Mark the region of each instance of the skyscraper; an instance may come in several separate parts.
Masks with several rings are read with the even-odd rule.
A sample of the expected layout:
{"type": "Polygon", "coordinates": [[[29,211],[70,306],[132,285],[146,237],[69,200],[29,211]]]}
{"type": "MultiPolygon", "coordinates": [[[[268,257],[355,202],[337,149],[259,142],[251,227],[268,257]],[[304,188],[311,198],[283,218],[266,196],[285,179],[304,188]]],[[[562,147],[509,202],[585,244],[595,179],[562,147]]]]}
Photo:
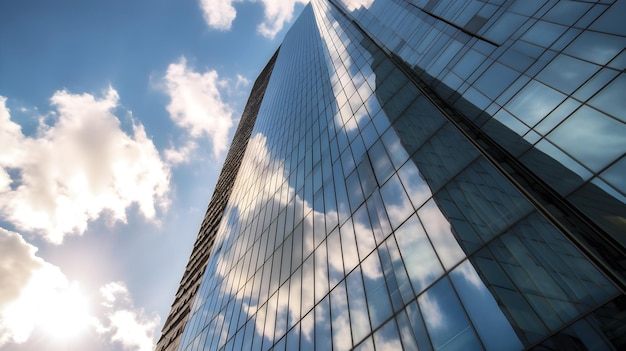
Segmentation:
{"type": "Polygon", "coordinates": [[[620,22],[626,12],[626,1],[555,1],[313,0],[288,32],[280,48],[256,82],[230,150],[187,269],[157,349],[293,350],[316,349],[522,350],[626,349],[626,156],[626,27],[620,22]]]}

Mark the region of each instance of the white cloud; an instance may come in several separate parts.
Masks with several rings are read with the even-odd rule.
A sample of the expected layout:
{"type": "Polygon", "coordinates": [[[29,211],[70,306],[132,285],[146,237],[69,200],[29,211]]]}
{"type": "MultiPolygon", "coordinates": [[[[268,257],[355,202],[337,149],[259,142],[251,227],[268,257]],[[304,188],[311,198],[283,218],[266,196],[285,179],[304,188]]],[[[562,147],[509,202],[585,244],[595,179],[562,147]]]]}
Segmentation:
{"type": "Polygon", "coordinates": [[[19,234],[0,228],[0,310],[2,310],[7,302],[12,301],[18,298],[23,288],[28,282],[32,276],[32,272],[39,269],[43,266],[43,262],[35,257],[36,248],[26,243],[19,234]]]}
{"type": "MultiPolygon", "coordinates": [[[[293,17],[294,8],[297,3],[304,4],[309,1],[303,0],[260,0],[264,7],[264,20],[257,28],[258,32],[262,35],[268,38],[273,39],[278,32],[283,28],[284,24],[291,21],[293,17]]],[[[220,30],[229,30],[236,16],[236,10],[233,6],[233,0],[200,0],[200,6],[203,12],[204,19],[209,27],[220,30]]]]}
{"type": "MultiPolygon", "coordinates": [[[[164,79],[165,89],[171,100],[167,107],[169,113],[173,121],[179,126],[188,130],[192,138],[198,138],[205,136],[211,139],[214,154],[217,158],[227,147],[229,131],[233,124],[232,116],[233,112],[230,106],[222,100],[219,87],[226,83],[219,79],[216,70],[210,70],[204,73],[196,72],[187,67],[186,59],[182,57],[179,62],[170,64],[164,79]]],[[[176,156],[172,154],[173,159],[177,160],[176,156]]]]}
{"type": "Polygon", "coordinates": [[[86,300],[80,292],[80,288],[77,282],[70,282],[58,267],[46,262],[35,255],[37,248],[25,242],[20,234],[0,228],[0,346],[10,342],[21,343],[26,341],[37,326],[47,332],[54,337],[69,337],[74,335],[90,325],[92,321],[86,306],[86,300]]]}
{"type": "Polygon", "coordinates": [[[25,242],[20,234],[0,228],[0,348],[7,343],[26,343],[36,329],[47,334],[51,341],[80,337],[86,329],[94,330],[103,337],[99,342],[121,343],[125,349],[141,351],[154,349],[155,336],[160,320],[158,314],[147,315],[143,309],[135,307],[126,286],[123,282],[111,282],[101,288],[103,310],[94,313],[78,282],[69,280],[59,268],[45,261],[36,255],[37,248],[25,242]]]}
{"type": "Polygon", "coordinates": [[[26,243],[19,234],[0,228],[0,346],[10,341],[23,341],[30,333],[31,326],[25,325],[14,320],[16,316],[6,313],[18,299],[35,272],[43,267],[43,261],[35,256],[36,248],[26,243]]]}
{"type": "Polygon", "coordinates": [[[155,332],[160,322],[160,318],[157,314],[150,316],[146,315],[143,309],[138,309],[134,306],[126,285],[122,282],[112,282],[105,285],[100,289],[101,293],[105,300],[102,304],[108,308],[106,313],[107,325],[100,325],[97,331],[102,334],[110,336],[111,341],[121,343],[125,349],[129,350],[144,351],[149,351],[154,349],[155,332]]]}
{"type": "Polygon", "coordinates": [[[176,165],[184,163],[189,163],[191,160],[191,155],[193,151],[197,148],[197,143],[189,139],[186,144],[178,148],[173,147],[167,148],[169,149],[164,150],[165,159],[167,160],[170,165],[176,165]]]}
{"type": "Polygon", "coordinates": [[[128,290],[123,282],[110,282],[101,287],[100,290],[102,296],[104,300],[102,304],[107,307],[113,307],[114,302],[121,300],[128,302],[128,290]]]}
{"type": "Polygon", "coordinates": [[[237,74],[236,77],[237,81],[236,79],[235,89],[237,89],[240,87],[246,87],[251,84],[250,80],[243,76],[239,74],[237,74]]]}
{"type": "Polygon", "coordinates": [[[0,198],[0,215],[20,229],[41,234],[48,240],[60,244],[66,234],[81,234],[86,230],[88,222],[106,213],[111,221],[126,221],[126,209],[135,203],[145,218],[154,220],[157,206],[165,210],[168,203],[167,194],[169,187],[170,169],[162,161],[157,150],[140,123],[134,123],[131,136],[121,129],[119,120],[112,112],[118,105],[118,93],[110,87],[103,98],[97,98],[89,94],[72,94],[66,91],[57,91],[50,100],[57,111],[50,114],[55,118],[52,124],[43,123],[35,136],[23,136],[20,126],[10,119],[10,112],[6,105],[6,98],[0,97],[0,198]]]}
{"type": "Polygon", "coordinates": [[[153,349],[154,331],[160,320],[158,317],[152,319],[143,317],[132,311],[125,310],[116,311],[109,316],[111,324],[115,331],[111,338],[114,341],[118,341],[122,343],[126,349],[144,351],[149,351],[153,349]]]}
{"type": "Polygon", "coordinates": [[[233,0],[200,0],[200,6],[203,12],[204,19],[209,27],[220,30],[230,30],[232,23],[236,16],[236,9],[232,6],[233,0]]]}

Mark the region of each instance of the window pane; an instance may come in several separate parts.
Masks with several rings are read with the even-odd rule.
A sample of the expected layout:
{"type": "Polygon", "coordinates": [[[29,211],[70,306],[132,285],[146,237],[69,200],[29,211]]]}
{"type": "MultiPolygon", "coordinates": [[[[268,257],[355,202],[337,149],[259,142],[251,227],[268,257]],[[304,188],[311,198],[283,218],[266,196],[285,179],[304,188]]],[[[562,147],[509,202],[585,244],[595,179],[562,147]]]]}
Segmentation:
{"type": "Polygon", "coordinates": [[[393,318],[388,322],[374,334],[374,340],[375,346],[377,351],[388,351],[403,350],[402,345],[399,337],[395,320],[393,318]]]}
{"type": "Polygon", "coordinates": [[[608,113],[626,123],[626,99],[624,99],[624,93],[626,90],[626,74],[622,73],[620,76],[599,92],[597,96],[590,100],[589,104],[599,109],[608,113]]]}
{"type": "Polygon", "coordinates": [[[626,152],[626,124],[620,122],[605,115],[594,109],[584,106],[575,113],[552,132],[548,135],[548,139],[578,160],[583,164],[595,171],[599,171],[603,167],[613,160],[617,159],[626,152]]]}
{"type": "Polygon", "coordinates": [[[429,334],[435,350],[446,348],[462,350],[481,350],[482,348],[448,280],[444,278],[428,290],[418,298],[419,305],[429,334]]]}
{"type": "Polygon", "coordinates": [[[347,289],[349,302],[350,318],[354,343],[358,343],[371,332],[369,320],[368,310],[363,287],[363,282],[361,276],[361,272],[359,268],[356,268],[347,278],[347,289]]]}
{"type": "Polygon", "coordinates": [[[428,334],[426,331],[425,325],[421,314],[419,311],[418,306],[416,302],[413,302],[407,306],[407,313],[415,336],[419,347],[419,351],[431,351],[432,348],[428,334]]]}
{"type": "Polygon", "coordinates": [[[342,282],[330,293],[332,318],[332,332],[333,350],[349,350],[352,346],[350,324],[345,284],[346,283],[342,282]]]}
{"type": "MultiPolygon", "coordinates": [[[[436,256],[432,247],[418,218],[414,215],[407,220],[395,233],[401,255],[409,277],[417,295],[421,292],[437,278],[443,274],[443,270],[439,261],[436,256]]],[[[400,257],[395,257],[394,266],[400,267],[400,257]]]]}
{"type": "Polygon", "coordinates": [[[331,336],[329,310],[329,299],[327,295],[315,308],[315,348],[318,350],[331,350],[331,336]]]}
{"type": "Polygon", "coordinates": [[[392,314],[392,310],[383,273],[378,255],[375,251],[362,262],[361,267],[363,274],[366,295],[367,295],[369,311],[373,330],[375,329],[392,314]]]}
{"type": "Polygon", "coordinates": [[[533,126],[547,115],[559,104],[564,100],[566,96],[542,84],[532,80],[528,85],[521,90],[505,107],[514,115],[528,125],[533,126]]]}
{"type": "Polygon", "coordinates": [[[594,74],[600,67],[590,63],[564,55],[559,55],[538,74],[538,79],[547,84],[563,92],[570,94],[594,74]]]}
{"type": "Polygon", "coordinates": [[[470,318],[482,340],[487,350],[520,350],[524,347],[515,333],[511,325],[502,312],[496,301],[486,287],[474,269],[469,261],[465,261],[458,268],[451,272],[450,277],[470,318]]]}
{"type": "Polygon", "coordinates": [[[443,265],[447,270],[463,259],[465,255],[452,233],[451,225],[438,208],[434,200],[430,200],[418,211],[418,215],[426,230],[427,235],[431,241],[443,265]]]}
{"type": "Polygon", "coordinates": [[[415,209],[418,208],[432,196],[430,188],[413,162],[408,162],[398,171],[398,175],[415,209]]]}
{"type": "Polygon", "coordinates": [[[565,52],[574,56],[594,62],[602,65],[607,63],[621,51],[626,44],[626,39],[622,37],[591,31],[585,31],[576,40],[565,49],[565,52]]]}
{"type": "Polygon", "coordinates": [[[412,214],[414,210],[408,198],[404,189],[396,174],[381,188],[380,192],[383,199],[388,216],[393,228],[396,228],[412,214]]]}

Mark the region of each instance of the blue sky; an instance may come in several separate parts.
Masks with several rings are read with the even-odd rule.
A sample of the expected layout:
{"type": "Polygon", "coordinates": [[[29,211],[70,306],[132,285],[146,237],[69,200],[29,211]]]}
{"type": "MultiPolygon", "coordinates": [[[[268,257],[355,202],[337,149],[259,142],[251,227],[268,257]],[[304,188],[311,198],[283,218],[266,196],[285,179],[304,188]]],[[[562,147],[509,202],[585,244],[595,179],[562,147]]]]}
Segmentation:
{"type": "Polygon", "coordinates": [[[305,5],[298,0],[268,0],[254,1],[209,0],[175,1],[171,0],[86,2],[81,0],[27,1],[1,2],[0,7],[0,346],[3,350],[64,349],[115,350],[152,350],[167,314],[239,117],[254,79],[279,45],[286,30],[305,5]]]}

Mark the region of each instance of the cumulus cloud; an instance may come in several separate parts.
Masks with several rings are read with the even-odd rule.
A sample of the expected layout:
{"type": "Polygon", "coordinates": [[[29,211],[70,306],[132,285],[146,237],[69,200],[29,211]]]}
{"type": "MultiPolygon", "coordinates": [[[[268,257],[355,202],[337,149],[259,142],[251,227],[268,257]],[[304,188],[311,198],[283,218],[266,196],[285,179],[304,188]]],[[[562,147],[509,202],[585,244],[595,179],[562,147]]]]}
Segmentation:
{"type": "Polygon", "coordinates": [[[22,289],[30,279],[33,271],[40,269],[43,265],[41,260],[37,259],[34,255],[36,248],[26,243],[19,234],[0,228],[0,310],[2,310],[5,304],[18,298],[22,289]]]}
{"type": "Polygon", "coordinates": [[[26,286],[33,276],[34,272],[42,268],[44,264],[43,260],[35,256],[36,248],[26,243],[19,234],[0,228],[0,346],[9,341],[23,341],[28,335],[32,326],[17,323],[15,313],[15,307],[13,306],[26,286]]]}
{"type": "Polygon", "coordinates": [[[125,303],[129,302],[128,290],[123,282],[111,282],[106,284],[100,288],[100,292],[104,300],[102,304],[107,307],[113,307],[116,302],[120,303],[120,300],[125,303]]]}
{"type": "Polygon", "coordinates": [[[25,342],[37,326],[55,336],[69,336],[90,325],[92,320],[86,307],[86,300],[82,297],[78,283],[69,281],[59,268],[45,261],[36,255],[37,248],[25,242],[20,234],[0,228],[0,347],[8,342],[19,343],[25,342]]]}
{"type": "MultiPolygon", "coordinates": [[[[260,0],[264,7],[264,20],[257,28],[258,32],[262,35],[268,38],[273,39],[278,32],[283,28],[284,24],[292,20],[296,3],[304,4],[309,1],[303,0],[260,0]]],[[[220,30],[229,30],[236,16],[236,10],[233,6],[234,0],[201,0],[200,3],[204,18],[209,27],[220,30]]]]}
{"type": "MultiPolygon", "coordinates": [[[[203,73],[199,73],[188,67],[186,59],[182,57],[179,62],[170,64],[164,78],[164,88],[170,99],[167,109],[172,119],[178,126],[187,130],[192,138],[198,138],[205,136],[211,139],[214,154],[216,158],[227,148],[229,131],[233,124],[232,116],[233,112],[231,107],[223,101],[219,88],[225,84],[226,80],[220,80],[215,70],[210,70],[203,73]]],[[[179,160],[186,150],[179,150],[178,154],[172,151],[169,156],[175,161],[179,160]]]]}
{"type": "Polygon", "coordinates": [[[220,30],[230,30],[232,23],[236,16],[236,11],[232,4],[234,0],[201,0],[200,3],[204,18],[207,24],[212,28],[220,30]]]}
{"type": "Polygon", "coordinates": [[[104,337],[105,342],[120,343],[127,350],[143,351],[153,349],[156,329],[160,321],[159,315],[149,315],[142,309],[135,307],[126,286],[123,282],[111,282],[100,288],[103,310],[97,312],[93,311],[78,282],[68,279],[58,267],[47,262],[36,255],[37,248],[27,243],[20,234],[0,228],[0,349],[5,343],[26,343],[36,329],[48,334],[52,339],[78,336],[84,329],[91,329],[104,337]]]}
{"type": "Polygon", "coordinates": [[[178,148],[174,147],[167,148],[164,152],[165,158],[170,165],[175,165],[187,163],[191,162],[191,155],[193,151],[197,148],[197,143],[192,140],[188,140],[184,145],[178,148]]]}
{"type": "Polygon", "coordinates": [[[66,91],[57,91],[50,100],[56,110],[51,113],[54,120],[49,125],[41,121],[39,130],[35,136],[24,136],[19,125],[11,120],[9,110],[6,106],[6,98],[0,96],[0,202],[0,214],[19,229],[42,234],[46,239],[54,243],[61,243],[66,234],[81,234],[86,230],[88,222],[98,218],[105,212],[112,221],[126,222],[126,209],[132,205],[137,205],[140,213],[147,219],[155,219],[156,208],[167,209],[170,172],[169,167],[163,163],[156,148],[140,123],[133,123],[131,135],[121,129],[120,122],[113,112],[118,106],[119,96],[113,88],[109,88],[101,99],[89,94],[72,94],[66,91]]]}
{"type": "Polygon", "coordinates": [[[100,324],[96,330],[100,333],[109,336],[111,341],[121,343],[126,350],[147,351],[153,350],[155,337],[155,332],[160,322],[160,318],[157,314],[147,315],[143,309],[139,309],[135,307],[126,286],[123,282],[110,282],[102,287],[100,290],[104,300],[103,305],[108,308],[105,314],[106,324],[100,324]]]}

